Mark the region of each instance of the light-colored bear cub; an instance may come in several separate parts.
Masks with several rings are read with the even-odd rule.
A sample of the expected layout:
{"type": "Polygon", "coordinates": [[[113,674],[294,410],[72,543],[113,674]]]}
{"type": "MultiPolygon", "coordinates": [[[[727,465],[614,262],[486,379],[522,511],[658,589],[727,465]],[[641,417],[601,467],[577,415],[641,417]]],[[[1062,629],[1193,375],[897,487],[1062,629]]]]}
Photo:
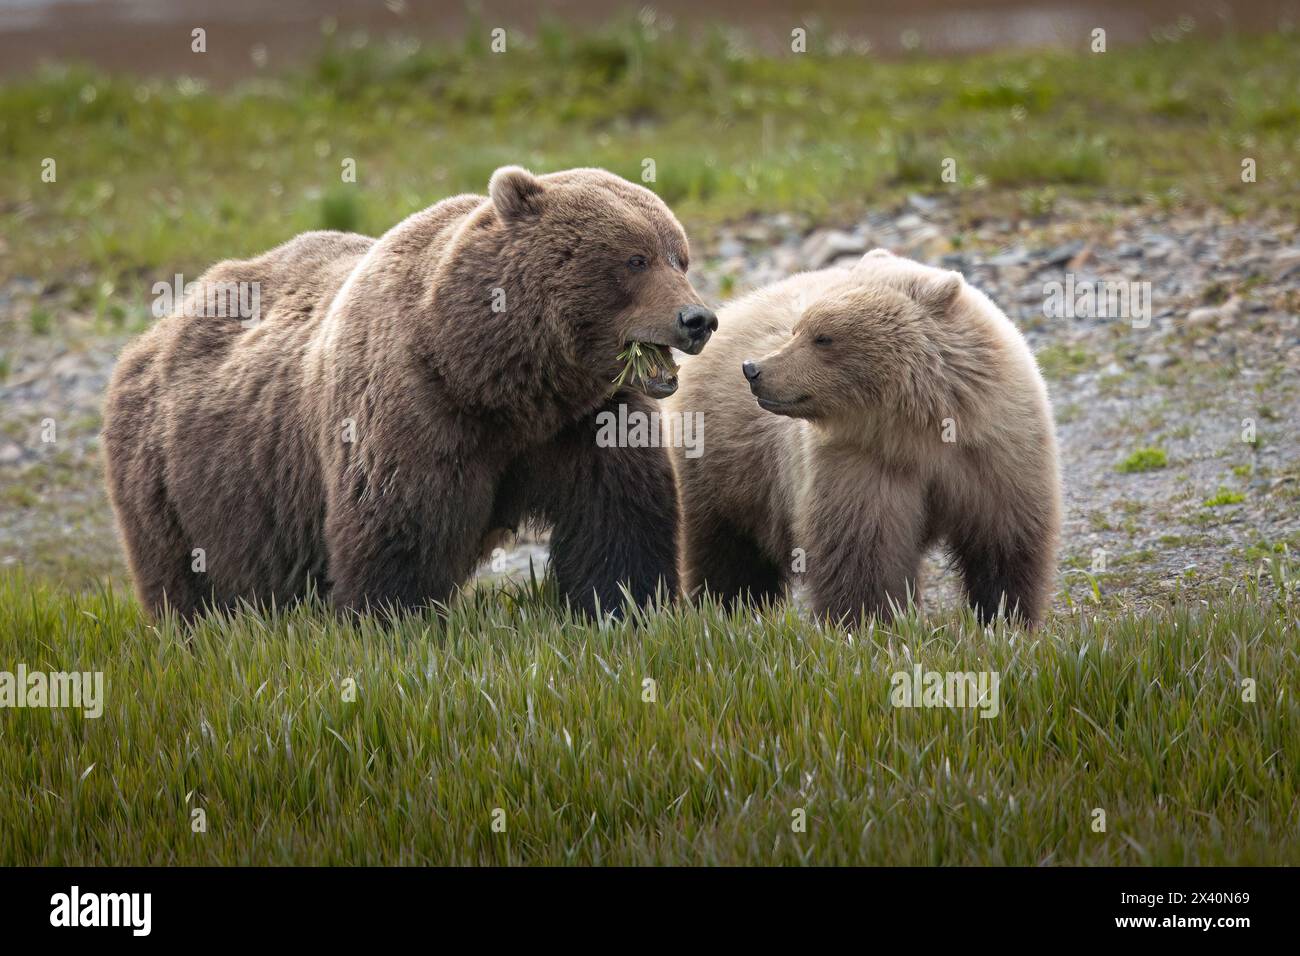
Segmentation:
{"type": "Polygon", "coordinates": [[[861,614],[886,616],[916,590],[920,560],[931,545],[945,544],[982,621],[1003,613],[1033,626],[1043,620],[1053,586],[1061,511],[1057,448],[1047,390],[1025,340],[1002,312],[960,275],[875,250],[853,266],[796,275],[737,300],[719,314],[719,330],[707,352],[687,365],[669,411],[704,414],[703,454],[674,456],[682,498],[682,586],[692,593],[706,589],[725,601],[774,599],[789,585],[804,583],[812,609],[820,618],[856,620],[861,614]]]}

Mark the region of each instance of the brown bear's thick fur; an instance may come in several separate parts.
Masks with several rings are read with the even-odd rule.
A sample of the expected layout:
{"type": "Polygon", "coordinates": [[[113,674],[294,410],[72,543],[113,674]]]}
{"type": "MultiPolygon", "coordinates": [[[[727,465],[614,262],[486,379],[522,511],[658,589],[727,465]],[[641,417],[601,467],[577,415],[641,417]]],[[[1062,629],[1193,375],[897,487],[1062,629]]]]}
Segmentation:
{"type": "Polygon", "coordinates": [[[921,557],[932,543],[947,544],[971,602],[985,622],[1000,608],[1031,624],[1041,622],[1050,600],[1061,517],[1057,451],[1047,392],[1025,340],[994,304],[954,274],[875,250],[854,266],[797,275],[729,304],[720,314],[720,331],[706,354],[690,362],[667,410],[704,415],[702,453],[696,458],[675,454],[682,499],[682,587],[690,593],[706,588],[724,600],[776,598],[787,585],[802,583],[818,617],[853,620],[862,612],[885,616],[915,591],[921,557]]]}
{"type": "Polygon", "coordinates": [[[154,612],[169,605],[188,617],[204,606],[291,601],[313,586],[341,607],[410,606],[446,599],[472,572],[499,531],[531,519],[552,526],[552,562],[561,591],[581,609],[618,607],[621,584],[642,601],[661,584],[674,590],[676,498],[668,452],[657,448],[597,448],[594,419],[600,408],[622,402],[644,410],[654,405],[640,393],[609,394],[622,346],[635,339],[697,352],[716,325],[685,277],[688,243],[678,221],[653,193],[601,170],[573,170],[539,177],[511,166],[494,173],[487,196],[459,195],[413,215],[378,239],[332,232],[307,233],[254,259],[214,265],[198,284],[258,283],[261,319],[247,328],[238,319],[190,315],[180,306],[125,351],[108,393],[104,430],[108,485],[141,601],[154,612]]]}

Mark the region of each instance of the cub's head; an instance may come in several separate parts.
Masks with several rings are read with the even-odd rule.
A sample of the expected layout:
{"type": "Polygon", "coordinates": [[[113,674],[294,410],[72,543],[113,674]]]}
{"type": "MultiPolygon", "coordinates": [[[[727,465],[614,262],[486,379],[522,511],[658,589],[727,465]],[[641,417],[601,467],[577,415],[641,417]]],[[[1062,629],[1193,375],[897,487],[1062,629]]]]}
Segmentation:
{"type": "Polygon", "coordinates": [[[564,338],[571,361],[606,386],[617,377],[627,361],[618,357],[634,344],[658,346],[667,362],[653,361],[646,376],[633,376],[629,382],[657,399],[672,394],[678,386],[669,348],[697,355],[717,328],[717,319],[688,281],[689,248],[683,228],[666,205],[652,192],[600,169],[576,169],[537,177],[518,166],[498,168],[488,185],[492,208],[503,230],[504,248],[525,295],[541,299],[536,305],[550,333],[564,338]]]}
{"type": "Polygon", "coordinates": [[[852,283],[812,301],[804,310],[789,341],[772,355],[742,363],[742,370],[759,405],[772,413],[818,421],[851,420],[873,410],[901,408],[920,383],[939,372],[934,333],[964,285],[959,273],[924,266],[879,250],[868,254],[852,272],[852,283]]]}

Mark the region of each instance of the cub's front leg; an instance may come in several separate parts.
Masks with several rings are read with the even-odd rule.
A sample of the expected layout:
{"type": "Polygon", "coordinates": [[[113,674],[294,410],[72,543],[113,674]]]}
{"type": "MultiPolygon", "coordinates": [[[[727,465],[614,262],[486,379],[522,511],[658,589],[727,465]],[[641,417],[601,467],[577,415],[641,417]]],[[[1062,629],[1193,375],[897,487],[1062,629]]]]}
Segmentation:
{"type": "Polygon", "coordinates": [[[888,620],[892,615],[891,604],[905,607],[909,592],[916,598],[925,529],[924,495],[920,484],[908,476],[892,474],[862,463],[860,453],[841,456],[823,450],[814,465],[815,482],[803,504],[796,532],[806,553],[805,579],[814,616],[829,622],[858,623],[863,614],[888,620]]]}

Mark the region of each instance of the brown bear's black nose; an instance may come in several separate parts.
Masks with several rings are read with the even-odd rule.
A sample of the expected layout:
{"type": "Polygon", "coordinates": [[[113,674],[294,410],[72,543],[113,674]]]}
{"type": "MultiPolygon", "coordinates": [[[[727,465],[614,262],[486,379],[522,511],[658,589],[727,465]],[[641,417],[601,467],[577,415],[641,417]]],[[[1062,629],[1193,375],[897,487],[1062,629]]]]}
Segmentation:
{"type": "Polygon", "coordinates": [[[742,364],[742,371],[747,380],[752,383],[759,378],[761,371],[757,364],[751,360],[745,360],[742,364]]]}
{"type": "Polygon", "coordinates": [[[683,308],[678,314],[678,323],[692,339],[706,337],[718,328],[718,322],[715,314],[709,309],[700,305],[694,305],[683,308]]]}

